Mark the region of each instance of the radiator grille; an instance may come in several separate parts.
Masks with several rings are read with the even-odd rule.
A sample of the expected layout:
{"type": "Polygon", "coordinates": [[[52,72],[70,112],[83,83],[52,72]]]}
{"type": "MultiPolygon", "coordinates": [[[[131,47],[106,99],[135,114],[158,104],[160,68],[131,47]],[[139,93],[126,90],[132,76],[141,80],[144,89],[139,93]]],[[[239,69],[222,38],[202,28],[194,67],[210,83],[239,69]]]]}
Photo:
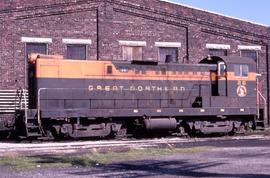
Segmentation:
{"type": "Polygon", "coordinates": [[[26,90],[0,90],[0,113],[4,113],[8,114],[9,113],[14,113],[16,109],[23,109],[28,108],[28,91],[26,90]]]}

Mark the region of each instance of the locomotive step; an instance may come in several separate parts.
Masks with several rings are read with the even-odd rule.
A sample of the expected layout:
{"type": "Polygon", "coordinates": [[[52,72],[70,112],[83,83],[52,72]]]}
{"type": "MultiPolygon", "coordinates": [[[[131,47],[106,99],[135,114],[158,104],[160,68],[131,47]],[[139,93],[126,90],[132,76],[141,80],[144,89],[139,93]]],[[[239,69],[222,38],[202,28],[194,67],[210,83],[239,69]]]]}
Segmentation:
{"type": "Polygon", "coordinates": [[[27,125],[27,128],[30,129],[39,129],[39,126],[33,125],[27,125]]]}
{"type": "Polygon", "coordinates": [[[32,119],[32,117],[28,117],[27,121],[37,121],[37,118],[33,117],[32,119]]]}
{"type": "Polygon", "coordinates": [[[33,136],[31,137],[36,136],[42,136],[42,135],[39,130],[39,128],[30,128],[32,129],[27,128],[27,136],[29,137],[33,136]]]}
{"type": "Polygon", "coordinates": [[[257,120],[256,123],[256,129],[259,130],[264,130],[265,128],[265,126],[264,121],[257,120]]]}
{"type": "Polygon", "coordinates": [[[27,123],[26,127],[27,131],[27,136],[30,137],[41,137],[42,135],[40,131],[40,130],[39,126],[33,123],[27,123]]]}
{"type": "Polygon", "coordinates": [[[30,137],[41,137],[43,135],[39,133],[28,133],[27,136],[30,137]]]}

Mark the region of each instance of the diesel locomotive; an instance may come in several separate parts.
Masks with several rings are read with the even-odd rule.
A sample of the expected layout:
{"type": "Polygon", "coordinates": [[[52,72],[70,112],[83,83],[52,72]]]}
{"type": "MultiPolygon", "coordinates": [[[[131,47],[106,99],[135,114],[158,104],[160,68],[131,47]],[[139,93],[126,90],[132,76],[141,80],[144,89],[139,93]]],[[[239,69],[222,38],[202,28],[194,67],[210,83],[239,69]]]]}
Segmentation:
{"type": "Polygon", "coordinates": [[[92,137],[123,136],[140,132],[157,131],[164,131],[177,134],[210,133],[232,133],[255,128],[255,121],[258,116],[256,82],[256,64],[252,59],[239,57],[221,57],[209,56],[196,64],[160,63],[153,61],[108,61],[74,60],[65,59],[60,56],[50,56],[32,53],[29,57],[29,67],[30,77],[28,81],[29,91],[29,109],[17,109],[14,131],[16,135],[28,137],[51,137],[58,138],[69,137],[73,138],[92,137]]]}

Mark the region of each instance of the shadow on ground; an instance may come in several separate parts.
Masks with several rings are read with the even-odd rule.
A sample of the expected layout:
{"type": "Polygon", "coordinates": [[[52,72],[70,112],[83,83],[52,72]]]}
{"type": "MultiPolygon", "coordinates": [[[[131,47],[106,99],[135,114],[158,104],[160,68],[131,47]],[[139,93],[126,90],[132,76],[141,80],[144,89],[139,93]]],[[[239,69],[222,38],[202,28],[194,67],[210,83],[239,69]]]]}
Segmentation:
{"type": "Polygon", "coordinates": [[[118,163],[106,165],[101,166],[93,168],[89,168],[89,171],[81,171],[73,172],[70,174],[82,176],[88,177],[86,176],[105,177],[145,177],[149,176],[153,177],[158,176],[162,177],[167,176],[174,176],[179,177],[177,176],[204,177],[224,177],[247,178],[253,178],[257,177],[264,178],[269,178],[269,175],[260,174],[254,173],[256,174],[243,174],[221,173],[216,173],[206,171],[210,168],[216,167],[225,166],[225,164],[216,162],[198,163],[192,163],[186,160],[182,161],[165,161],[147,160],[142,161],[135,161],[123,163],[118,163]]]}

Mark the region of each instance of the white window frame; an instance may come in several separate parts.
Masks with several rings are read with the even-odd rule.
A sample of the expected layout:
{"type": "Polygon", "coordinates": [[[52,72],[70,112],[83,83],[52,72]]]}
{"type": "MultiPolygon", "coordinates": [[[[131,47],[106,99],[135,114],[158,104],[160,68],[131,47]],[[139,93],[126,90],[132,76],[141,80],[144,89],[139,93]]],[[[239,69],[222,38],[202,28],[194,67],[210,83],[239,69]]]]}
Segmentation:
{"type": "Polygon", "coordinates": [[[147,41],[130,41],[120,40],[118,41],[120,46],[124,46],[137,47],[145,47],[147,45],[146,42],[147,41]]]}
{"type": "Polygon", "coordinates": [[[155,46],[158,47],[162,47],[167,48],[165,47],[172,48],[180,48],[181,47],[181,43],[179,42],[155,42],[155,46]]]}
{"type": "Polygon", "coordinates": [[[52,43],[52,38],[46,38],[32,37],[21,37],[21,42],[26,43],[46,43],[49,44],[47,43],[52,43]]]}
{"type": "Polygon", "coordinates": [[[65,44],[74,44],[77,45],[75,44],[80,45],[91,45],[92,44],[92,40],[90,39],[75,39],[65,38],[61,40],[63,41],[62,42],[65,44]]]}
{"type": "Polygon", "coordinates": [[[227,50],[231,49],[231,46],[230,45],[222,44],[206,44],[206,48],[209,49],[220,49],[227,50]]]}
{"type": "Polygon", "coordinates": [[[242,45],[238,45],[238,50],[241,50],[239,51],[244,50],[257,51],[261,51],[262,49],[262,47],[260,46],[256,46],[242,45]]]}

